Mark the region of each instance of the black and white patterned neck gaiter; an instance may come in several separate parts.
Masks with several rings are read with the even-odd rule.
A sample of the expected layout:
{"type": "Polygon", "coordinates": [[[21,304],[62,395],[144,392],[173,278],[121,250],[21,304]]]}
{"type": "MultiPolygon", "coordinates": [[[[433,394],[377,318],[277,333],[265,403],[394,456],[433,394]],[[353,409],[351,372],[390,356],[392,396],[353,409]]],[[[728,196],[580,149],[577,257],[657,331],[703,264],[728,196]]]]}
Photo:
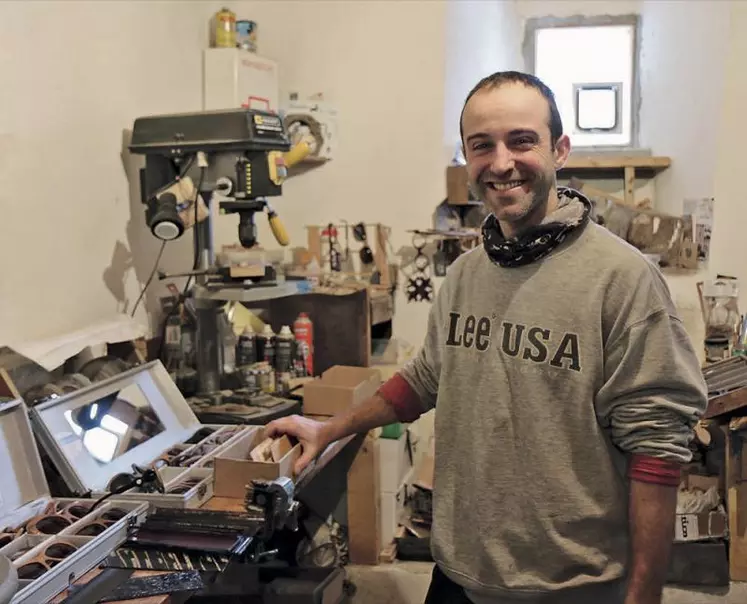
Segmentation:
{"type": "Polygon", "coordinates": [[[570,233],[587,222],[592,208],[591,203],[584,195],[572,189],[559,187],[558,194],[562,204],[560,208],[547,217],[543,223],[534,227],[512,239],[507,239],[503,236],[497,218],[491,213],[482,224],[483,244],[487,254],[494,263],[502,267],[514,267],[523,266],[544,258],[563,242],[570,233]]]}

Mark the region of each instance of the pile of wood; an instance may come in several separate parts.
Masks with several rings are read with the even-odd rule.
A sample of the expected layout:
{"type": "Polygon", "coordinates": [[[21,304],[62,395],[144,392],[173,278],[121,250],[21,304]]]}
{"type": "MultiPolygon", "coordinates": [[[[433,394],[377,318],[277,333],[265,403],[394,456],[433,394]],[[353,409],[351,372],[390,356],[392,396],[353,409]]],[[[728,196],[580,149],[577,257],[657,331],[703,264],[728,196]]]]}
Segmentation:
{"type": "MultiPolygon", "coordinates": [[[[734,357],[704,366],[703,373],[708,389],[709,403],[703,420],[697,425],[691,447],[693,451],[693,462],[687,470],[689,481],[696,485],[700,483],[704,486],[716,484],[727,512],[726,535],[721,541],[728,550],[728,574],[732,581],[747,581],[747,357],[734,357]]],[[[709,559],[714,559],[714,550],[709,553],[709,559]]],[[[710,546],[714,547],[716,541],[712,540],[710,546]]]]}
{"type": "Polygon", "coordinates": [[[283,436],[276,439],[268,438],[262,441],[249,452],[249,459],[256,462],[279,462],[286,454],[290,452],[293,447],[287,436],[283,436]]]}
{"type": "Polygon", "coordinates": [[[648,198],[634,203],[627,203],[622,199],[587,184],[576,178],[570,178],[569,187],[584,193],[594,203],[594,219],[600,224],[644,253],[658,256],[660,265],[692,269],[697,267],[697,250],[691,221],[679,216],[673,216],[654,211],[648,198]]]}

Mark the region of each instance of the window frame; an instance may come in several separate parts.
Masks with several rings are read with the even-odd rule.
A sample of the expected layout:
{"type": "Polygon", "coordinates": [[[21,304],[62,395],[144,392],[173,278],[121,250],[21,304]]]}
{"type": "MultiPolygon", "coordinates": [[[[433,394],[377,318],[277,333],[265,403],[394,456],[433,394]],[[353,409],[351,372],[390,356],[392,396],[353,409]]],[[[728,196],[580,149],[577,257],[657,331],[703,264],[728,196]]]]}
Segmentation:
{"type": "MultiPolygon", "coordinates": [[[[633,50],[633,71],[631,97],[631,138],[630,143],[623,145],[599,145],[574,147],[579,150],[596,151],[603,150],[616,151],[637,149],[640,143],[639,127],[640,123],[641,87],[640,79],[641,21],[639,14],[627,14],[625,15],[611,15],[587,16],[579,15],[568,17],[540,17],[530,18],[526,20],[524,31],[523,52],[525,62],[528,72],[534,74],[536,65],[536,54],[535,39],[537,30],[543,29],[567,27],[632,26],[634,31],[633,50]]],[[[564,124],[564,130],[570,131],[571,125],[564,124]]]]}

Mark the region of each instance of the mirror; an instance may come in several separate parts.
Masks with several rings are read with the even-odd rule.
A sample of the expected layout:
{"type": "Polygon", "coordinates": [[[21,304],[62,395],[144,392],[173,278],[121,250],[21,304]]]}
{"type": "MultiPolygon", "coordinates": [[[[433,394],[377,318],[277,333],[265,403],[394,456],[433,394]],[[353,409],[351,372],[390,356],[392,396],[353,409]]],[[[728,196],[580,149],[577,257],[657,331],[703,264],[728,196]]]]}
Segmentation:
{"type": "Polygon", "coordinates": [[[131,384],[121,390],[96,401],[65,412],[65,417],[74,434],[80,439],[86,451],[100,464],[105,464],[164,431],[165,427],[151,407],[139,384],[131,384]]]}

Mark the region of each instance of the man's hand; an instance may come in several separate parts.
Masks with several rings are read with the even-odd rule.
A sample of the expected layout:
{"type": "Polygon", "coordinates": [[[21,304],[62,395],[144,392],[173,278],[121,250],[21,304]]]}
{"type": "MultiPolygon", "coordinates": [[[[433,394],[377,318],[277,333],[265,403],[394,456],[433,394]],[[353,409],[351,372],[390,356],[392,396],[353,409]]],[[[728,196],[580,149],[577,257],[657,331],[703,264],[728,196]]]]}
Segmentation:
{"type": "Polygon", "coordinates": [[[303,452],[293,468],[297,475],[306,468],[310,462],[320,455],[329,444],[353,434],[364,433],[374,428],[390,424],[398,420],[395,408],[380,396],[376,394],[359,404],[324,422],[320,422],[301,416],[291,416],[282,418],[269,423],[265,430],[265,438],[274,438],[284,435],[293,436],[301,442],[303,452]]]}
{"type": "Polygon", "coordinates": [[[285,435],[295,437],[302,444],[302,454],[296,462],[294,468],[294,473],[298,475],[315,459],[320,455],[331,441],[324,422],[320,422],[304,417],[296,415],[282,418],[270,422],[265,429],[265,438],[275,438],[285,435]]]}

